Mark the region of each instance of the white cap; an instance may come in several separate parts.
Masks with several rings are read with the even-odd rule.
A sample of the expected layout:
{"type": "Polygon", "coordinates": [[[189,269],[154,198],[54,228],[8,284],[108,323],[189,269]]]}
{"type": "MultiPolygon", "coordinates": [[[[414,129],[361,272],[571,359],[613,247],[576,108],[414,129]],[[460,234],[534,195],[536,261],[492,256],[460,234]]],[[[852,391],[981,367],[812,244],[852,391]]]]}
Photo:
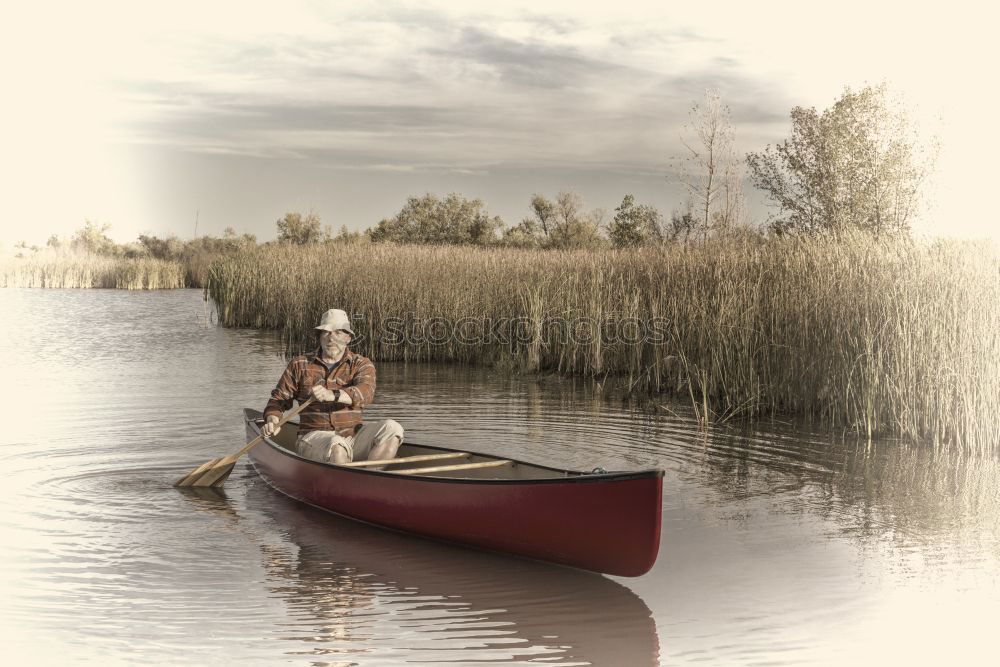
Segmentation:
{"type": "Polygon", "coordinates": [[[327,331],[346,330],[353,336],[355,335],[352,328],[347,314],[344,310],[336,309],[330,309],[325,312],[322,317],[319,325],[314,329],[327,331]]]}

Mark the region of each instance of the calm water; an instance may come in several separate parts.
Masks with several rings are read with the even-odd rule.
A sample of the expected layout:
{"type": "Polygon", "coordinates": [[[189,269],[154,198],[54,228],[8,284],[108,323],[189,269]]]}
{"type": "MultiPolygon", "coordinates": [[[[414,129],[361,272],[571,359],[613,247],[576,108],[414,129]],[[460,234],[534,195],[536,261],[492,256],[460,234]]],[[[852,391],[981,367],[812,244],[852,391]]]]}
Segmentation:
{"type": "Polygon", "coordinates": [[[235,451],[243,444],[242,407],[261,407],[284,365],[270,334],[215,328],[197,291],[155,292],[0,290],[0,349],[5,411],[0,446],[0,655],[19,663],[343,665],[530,663],[569,665],[995,664],[995,628],[1000,602],[1000,463],[891,442],[873,444],[777,425],[751,432],[721,429],[702,436],[681,405],[669,416],[651,416],[600,395],[582,381],[509,379],[474,368],[380,364],[379,396],[369,416],[397,418],[415,441],[495,452],[545,464],[586,469],[664,468],[664,538],[657,567],[640,579],[616,579],[409,538],[334,517],[287,500],[262,483],[245,463],[237,467],[221,497],[181,493],[169,486],[180,474],[208,459],[235,451]]]}

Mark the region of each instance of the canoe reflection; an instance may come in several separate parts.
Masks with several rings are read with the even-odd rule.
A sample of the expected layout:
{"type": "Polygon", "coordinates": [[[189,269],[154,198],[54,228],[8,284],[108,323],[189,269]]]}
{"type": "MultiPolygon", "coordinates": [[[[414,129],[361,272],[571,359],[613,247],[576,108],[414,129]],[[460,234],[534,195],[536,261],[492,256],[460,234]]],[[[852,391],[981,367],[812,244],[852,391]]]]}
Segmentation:
{"type": "MultiPolygon", "coordinates": [[[[270,590],[288,606],[290,620],[281,637],[302,643],[288,653],[367,660],[376,657],[388,662],[458,662],[542,660],[551,664],[657,665],[659,652],[655,623],[646,604],[628,588],[601,575],[433,542],[368,526],[292,501],[256,480],[247,491],[246,505],[263,514],[269,539],[259,539],[270,590]]],[[[235,515],[228,501],[197,498],[198,505],[235,515]]]]}

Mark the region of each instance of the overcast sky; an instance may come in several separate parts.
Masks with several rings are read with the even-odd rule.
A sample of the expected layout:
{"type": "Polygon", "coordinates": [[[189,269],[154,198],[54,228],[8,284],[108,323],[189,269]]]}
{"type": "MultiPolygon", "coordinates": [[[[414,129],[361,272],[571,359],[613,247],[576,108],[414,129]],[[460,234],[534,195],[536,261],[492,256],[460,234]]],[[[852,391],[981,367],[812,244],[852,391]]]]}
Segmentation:
{"type": "Polygon", "coordinates": [[[829,107],[845,87],[888,81],[904,98],[923,128],[940,135],[943,149],[927,227],[941,233],[997,235],[996,213],[984,200],[996,185],[990,169],[998,152],[995,121],[996,17],[961,1],[927,7],[911,2],[795,2],[683,3],[615,1],[587,10],[581,2],[286,2],[267,4],[244,1],[35,3],[4,11],[0,33],[0,67],[3,77],[3,242],[43,242],[52,233],[67,236],[87,219],[111,224],[113,238],[133,241],[139,233],[191,235],[220,234],[227,227],[273,239],[276,219],[288,211],[314,211],[335,228],[363,229],[398,211],[408,195],[456,192],[485,200],[489,211],[513,225],[526,215],[531,194],[575,190],[589,207],[612,210],[628,192],[666,212],[684,203],[672,166],[683,151],[680,139],[689,109],[712,87],[731,109],[740,151],[757,150],[788,136],[790,108],[797,105],[829,107]]]}

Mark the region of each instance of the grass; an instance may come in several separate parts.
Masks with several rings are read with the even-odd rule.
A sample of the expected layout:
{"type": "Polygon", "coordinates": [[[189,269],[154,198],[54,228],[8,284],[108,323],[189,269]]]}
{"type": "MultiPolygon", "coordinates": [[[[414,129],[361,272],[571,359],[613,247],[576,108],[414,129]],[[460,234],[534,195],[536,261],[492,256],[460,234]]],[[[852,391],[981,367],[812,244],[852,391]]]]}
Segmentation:
{"type": "Polygon", "coordinates": [[[539,252],[530,250],[387,246],[267,247],[220,259],[213,267],[208,288],[224,325],[282,329],[290,353],[314,346],[312,327],[326,308],[342,307],[355,316],[355,328],[363,337],[356,349],[376,359],[473,363],[618,380],[629,391],[689,399],[705,421],[793,414],[808,416],[832,428],[852,429],[868,436],[887,434],[993,451],[1000,442],[1000,265],[994,245],[949,241],[887,241],[856,234],[838,239],[724,239],[691,246],[676,245],[628,251],[539,252]],[[443,335],[439,344],[416,336],[435,317],[447,322],[513,321],[520,338],[464,343],[443,335]],[[631,344],[606,335],[565,337],[545,333],[592,330],[598,321],[604,333],[632,325],[660,332],[663,338],[631,344]],[[398,343],[385,332],[402,330],[414,340],[398,343]]]}
{"type": "Polygon", "coordinates": [[[11,257],[0,259],[0,287],[58,288],[168,289],[185,287],[185,269],[178,263],[149,258],[115,258],[68,252],[43,252],[28,258],[11,257]]]}

